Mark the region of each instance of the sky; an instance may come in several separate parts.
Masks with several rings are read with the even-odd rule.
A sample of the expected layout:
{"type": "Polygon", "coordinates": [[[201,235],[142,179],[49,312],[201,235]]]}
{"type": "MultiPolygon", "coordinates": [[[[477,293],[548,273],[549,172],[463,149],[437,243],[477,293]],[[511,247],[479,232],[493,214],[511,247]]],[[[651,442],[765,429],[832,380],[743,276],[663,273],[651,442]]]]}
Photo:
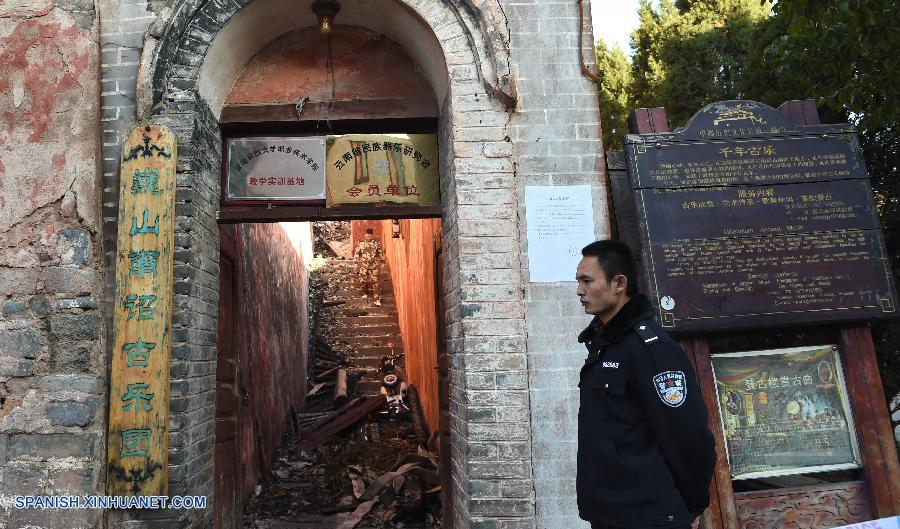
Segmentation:
{"type": "Polygon", "coordinates": [[[630,55],[629,40],[630,33],[638,26],[638,0],[592,0],[591,7],[595,39],[603,38],[610,46],[617,45],[628,55],[630,55]]]}

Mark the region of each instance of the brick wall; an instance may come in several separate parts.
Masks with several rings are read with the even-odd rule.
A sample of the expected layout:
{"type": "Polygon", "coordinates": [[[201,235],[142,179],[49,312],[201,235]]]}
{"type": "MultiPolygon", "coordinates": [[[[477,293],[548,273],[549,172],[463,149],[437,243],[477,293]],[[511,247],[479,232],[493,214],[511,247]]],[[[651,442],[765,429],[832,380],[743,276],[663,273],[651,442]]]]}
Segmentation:
{"type": "MultiPolygon", "coordinates": [[[[175,296],[173,312],[172,388],[170,406],[170,494],[200,494],[212,498],[214,427],[215,370],[218,305],[218,278],[219,234],[214,218],[218,208],[221,138],[217,124],[205,103],[198,99],[172,102],[172,111],[159,123],[169,124],[179,138],[176,203],[175,296]],[[193,130],[184,126],[192,119],[193,130]],[[178,369],[183,369],[184,375],[179,376],[178,369]]],[[[192,520],[206,526],[211,523],[212,509],[188,514],[192,520]]]]}
{"type": "MultiPolygon", "coordinates": [[[[110,302],[114,294],[120,159],[121,145],[128,131],[136,122],[136,79],[146,31],[157,15],[148,9],[148,2],[137,0],[97,0],[100,34],[100,137],[102,208],[103,221],[102,230],[105,246],[105,301],[110,302]]],[[[111,312],[107,315],[107,328],[111,327],[112,317],[111,312]]],[[[106,337],[111,341],[111,334],[106,337]]]]}
{"type": "Polygon", "coordinates": [[[578,5],[573,1],[504,1],[511,32],[510,46],[520,103],[510,125],[515,150],[517,203],[520,225],[521,272],[525,288],[525,314],[527,338],[532,453],[536,518],[536,527],[544,529],[565,529],[588,526],[579,521],[575,501],[575,466],[577,442],[578,373],[585,354],[575,338],[589,320],[578,303],[573,282],[551,283],[528,283],[524,187],[530,185],[591,185],[597,238],[606,237],[605,189],[602,184],[603,161],[596,87],[581,72],[579,46],[584,46],[586,59],[593,60],[588,1],[584,3],[585,17],[585,35],[580,35],[578,5]]]}
{"type": "Polygon", "coordinates": [[[451,492],[443,497],[447,502],[442,506],[444,523],[451,527],[466,527],[468,523],[468,459],[469,451],[466,438],[465,388],[464,365],[460,353],[463,349],[463,342],[459,323],[461,315],[459,270],[460,264],[458,253],[449,242],[458,239],[457,216],[455,212],[455,196],[456,184],[453,175],[453,166],[450,97],[442,103],[439,124],[439,156],[442,211],[448,212],[442,217],[442,273],[444,280],[443,286],[447,348],[448,357],[449,407],[451,485],[451,492]]]}

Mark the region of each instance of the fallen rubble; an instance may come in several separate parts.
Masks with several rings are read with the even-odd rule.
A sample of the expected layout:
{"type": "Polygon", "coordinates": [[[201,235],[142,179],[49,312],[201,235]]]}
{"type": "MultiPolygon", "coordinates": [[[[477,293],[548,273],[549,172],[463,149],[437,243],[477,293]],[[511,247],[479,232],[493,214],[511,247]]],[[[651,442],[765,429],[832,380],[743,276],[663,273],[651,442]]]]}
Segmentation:
{"type": "Polygon", "coordinates": [[[312,529],[440,528],[440,488],[435,455],[422,448],[410,421],[363,419],[342,434],[308,451],[300,449],[301,443],[286,445],[279,455],[269,480],[258,487],[258,493],[245,504],[244,529],[312,529]]]}
{"type": "MultiPolygon", "coordinates": [[[[306,401],[303,409],[294,415],[289,436],[276,458],[272,472],[245,504],[244,529],[328,529],[441,528],[440,489],[436,454],[428,450],[424,423],[415,387],[406,385],[402,352],[395,355],[392,342],[378,370],[358,359],[357,346],[341,336],[339,319],[367,314],[365,308],[345,306],[347,302],[338,295],[342,286],[325,279],[329,261],[323,261],[310,273],[310,336],[306,401]],[[374,395],[358,390],[358,382],[374,385],[387,371],[403,383],[384,391],[390,395],[374,395]]],[[[323,223],[314,227],[316,250],[345,256],[349,238],[349,223],[323,223]]]]}

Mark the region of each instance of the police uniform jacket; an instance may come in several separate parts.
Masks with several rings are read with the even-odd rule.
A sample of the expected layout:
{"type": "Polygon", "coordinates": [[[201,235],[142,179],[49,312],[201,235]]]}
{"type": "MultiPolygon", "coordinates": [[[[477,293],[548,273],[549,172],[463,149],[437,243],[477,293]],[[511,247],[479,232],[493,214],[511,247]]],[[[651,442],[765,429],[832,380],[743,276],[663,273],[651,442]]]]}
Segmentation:
{"type": "Polygon", "coordinates": [[[632,297],[604,327],[597,317],[578,337],[590,353],[580,373],[580,404],[578,420],[577,499],[580,517],[599,525],[628,528],[647,527],[671,528],[688,526],[709,504],[708,489],[716,459],[713,437],[707,426],[707,413],[694,372],[682,348],[653,320],[651,306],[643,295],[632,297]]]}

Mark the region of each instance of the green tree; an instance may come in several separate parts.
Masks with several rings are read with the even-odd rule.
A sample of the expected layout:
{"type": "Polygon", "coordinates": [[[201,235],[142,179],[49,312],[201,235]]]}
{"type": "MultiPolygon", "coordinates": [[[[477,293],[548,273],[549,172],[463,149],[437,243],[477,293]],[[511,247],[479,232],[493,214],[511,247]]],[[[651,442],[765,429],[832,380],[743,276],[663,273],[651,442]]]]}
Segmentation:
{"type": "MultiPolygon", "coordinates": [[[[778,0],[774,7],[775,19],[784,30],[783,35],[768,46],[764,61],[779,76],[789,76],[801,72],[820,109],[840,115],[857,126],[864,157],[871,177],[888,249],[896,279],[900,279],[900,182],[897,177],[898,155],[900,151],[900,100],[897,93],[900,77],[896,58],[900,53],[900,41],[895,34],[900,22],[900,11],[892,0],[778,0]]],[[[888,321],[873,326],[873,334],[886,392],[889,397],[900,390],[900,325],[888,321]]]]}
{"type": "Polygon", "coordinates": [[[746,97],[742,81],[747,70],[756,63],[759,52],[756,42],[758,30],[768,19],[771,13],[770,5],[752,0],[683,0],[674,3],[670,0],[662,0],[656,8],[647,0],[642,0],[639,8],[640,25],[632,35],[632,44],[635,49],[633,105],[637,107],[664,106],[673,125],[682,125],[698,110],[709,102],[746,97]]]}
{"type": "Polygon", "coordinates": [[[881,129],[896,124],[900,110],[897,88],[900,83],[900,69],[897,65],[897,57],[900,52],[900,41],[896,34],[900,21],[900,11],[893,0],[778,0],[774,7],[776,18],[781,19],[786,27],[785,35],[769,49],[770,62],[781,72],[799,70],[808,76],[814,90],[820,96],[818,101],[837,111],[845,111],[852,115],[861,129],[881,129]]]}
{"type": "Polygon", "coordinates": [[[665,69],[658,56],[658,50],[661,39],[663,21],[673,16],[672,12],[674,8],[670,2],[663,2],[658,9],[653,9],[650,0],[640,0],[638,12],[639,18],[639,26],[631,33],[631,46],[633,51],[632,64],[633,71],[630,98],[633,108],[659,106],[658,99],[655,95],[655,89],[666,75],[665,69]]]}
{"type": "Polygon", "coordinates": [[[630,97],[632,78],[630,61],[623,51],[617,46],[610,49],[602,39],[597,44],[595,51],[595,56],[601,79],[598,88],[599,105],[603,132],[603,145],[606,150],[621,150],[623,146],[623,136],[628,133],[627,119],[630,112],[630,97]]]}

